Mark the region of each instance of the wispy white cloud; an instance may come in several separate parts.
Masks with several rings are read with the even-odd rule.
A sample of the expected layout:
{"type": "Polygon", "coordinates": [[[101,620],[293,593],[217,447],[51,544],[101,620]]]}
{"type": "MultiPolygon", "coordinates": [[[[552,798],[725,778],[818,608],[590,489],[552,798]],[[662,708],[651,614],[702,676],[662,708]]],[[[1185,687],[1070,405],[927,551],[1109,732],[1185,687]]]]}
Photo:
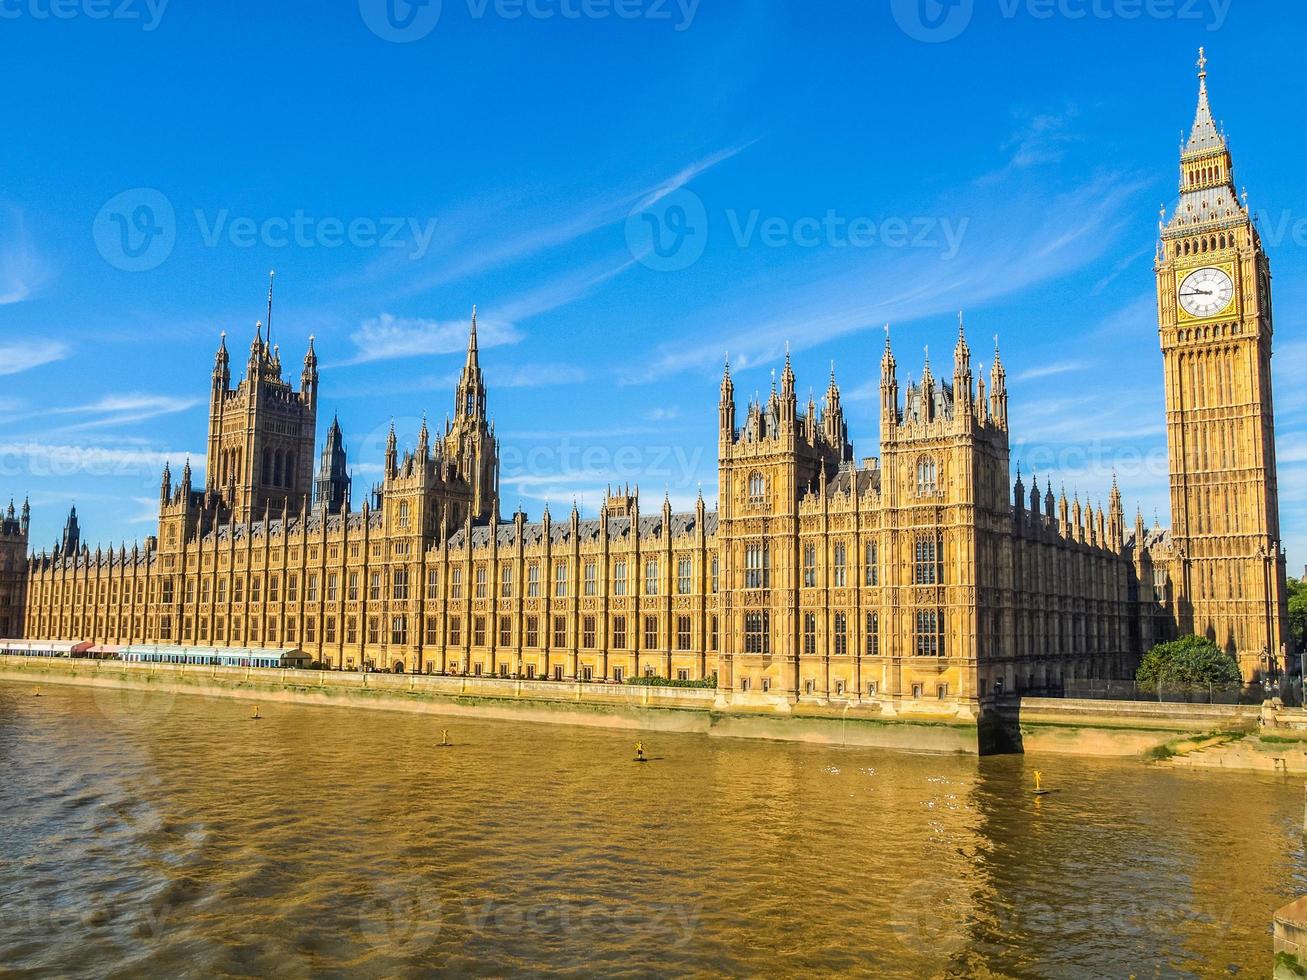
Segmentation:
{"type": "Polygon", "coordinates": [[[187,411],[201,404],[201,399],[142,394],[109,394],[89,404],[50,409],[48,415],[93,415],[97,417],[65,427],[67,431],[73,431],[124,425],[187,411]]]}
{"type": "Polygon", "coordinates": [[[35,340],[29,342],[0,345],[0,375],[10,375],[20,373],[50,363],[64,359],[70,355],[70,347],[61,341],[35,340]]]}
{"type": "MultiPolygon", "coordinates": [[[[469,322],[464,320],[441,320],[418,318],[401,318],[388,313],[384,313],[363,323],[349,338],[356,349],[353,357],[332,367],[340,367],[401,358],[415,358],[449,354],[465,350],[468,344],[469,322]]],[[[478,344],[486,348],[519,342],[521,335],[511,324],[499,319],[478,319],[478,344]]]]}
{"type": "Polygon", "coordinates": [[[1019,128],[1007,139],[1002,148],[1013,153],[1009,166],[1016,169],[1024,169],[1047,163],[1056,163],[1062,160],[1069,145],[1083,141],[1083,137],[1072,129],[1072,123],[1080,116],[1077,107],[1070,105],[1060,112],[1023,113],[1018,116],[1019,128]]]}
{"type": "MultiPolygon", "coordinates": [[[[1066,275],[1099,258],[1119,235],[1127,205],[1144,183],[1110,173],[1051,199],[1039,193],[995,194],[992,188],[941,208],[941,212],[972,216],[965,245],[952,261],[925,249],[870,250],[842,270],[799,287],[769,286],[767,280],[732,300],[731,310],[706,310],[691,327],[695,340],[666,342],[637,361],[648,366],[623,378],[628,384],[652,381],[684,370],[702,370],[717,361],[723,349],[731,351],[732,365],[747,366],[763,358],[775,358],[789,339],[798,350],[892,322],[904,323],[998,300],[1040,283],[1066,275]],[[737,325],[723,336],[714,326],[722,322],[737,325]]],[[[848,250],[840,250],[839,261],[847,261],[848,250]]]]}
{"type": "Polygon", "coordinates": [[[1062,361],[1027,369],[1016,375],[1012,380],[1016,383],[1024,382],[1082,371],[1091,366],[1088,362],[1080,361],[1062,361]]]}
{"type": "Polygon", "coordinates": [[[578,383],[586,379],[588,373],[577,365],[540,363],[524,365],[496,373],[495,387],[518,388],[527,388],[578,383]]]}
{"type": "Polygon", "coordinates": [[[11,207],[0,208],[0,306],[22,302],[38,292],[51,278],[52,273],[49,263],[38,251],[27,233],[22,212],[11,207]]]}
{"type": "Polygon", "coordinates": [[[11,470],[21,470],[39,478],[87,475],[104,477],[133,476],[157,477],[164,464],[180,465],[188,457],[195,469],[203,466],[204,454],[131,448],[67,444],[30,440],[0,443],[0,460],[4,460],[11,470]]]}
{"type": "Polygon", "coordinates": [[[519,218],[517,225],[526,224],[529,230],[516,235],[458,241],[457,258],[451,261],[447,251],[434,250],[428,263],[436,265],[436,271],[417,276],[403,292],[408,295],[419,293],[493,269],[505,266],[575,241],[597,230],[622,222],[640,205],[649,206],[703,174],[752,146],[756,139],[719,150],[689,164],[676,173],[652,185],[630,186],[594,196],[578,205],[564,219],[532,224],[519,218]]]}

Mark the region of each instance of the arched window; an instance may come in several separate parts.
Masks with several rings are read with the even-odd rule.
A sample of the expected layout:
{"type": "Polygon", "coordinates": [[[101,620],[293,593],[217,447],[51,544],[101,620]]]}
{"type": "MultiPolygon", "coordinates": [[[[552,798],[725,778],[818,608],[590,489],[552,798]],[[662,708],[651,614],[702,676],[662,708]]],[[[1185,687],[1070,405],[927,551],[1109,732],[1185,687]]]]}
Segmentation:
{"type": "Polygon", "coordinates": [[[761,504],[765,502],[766,498],[766,482],[764,477],[761,473],[755,472],[750,475],[748,482],[748,496],[750,504],[761,504]]]}
{"type": "Polygon", "coordinates": [[[921,496],[936,493],[938,489],[938,473],[937,464],[934,458],[927,456],[922,456],[917,463],[917,494],[921,496]]]}
{"type": "Polygon", "coordinates": [[[399,529],[408,530],[410,522],[410,506],[408,501],[401,501],[399,505],[398,514],[398,525],[399,529]]]}
{"type": "Polygon", "coordinates": [[[272,481],[272,451],[266,448],[263,453],[262,472],[262,482],[266,485],[271,485],[272,481]]]}

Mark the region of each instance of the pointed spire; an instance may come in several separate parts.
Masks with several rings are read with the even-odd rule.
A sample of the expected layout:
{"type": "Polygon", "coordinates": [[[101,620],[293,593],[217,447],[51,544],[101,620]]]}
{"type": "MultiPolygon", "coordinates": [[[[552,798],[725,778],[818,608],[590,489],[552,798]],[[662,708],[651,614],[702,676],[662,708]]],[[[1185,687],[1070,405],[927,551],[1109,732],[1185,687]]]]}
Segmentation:
{"type": "Polygon", "coordinates": [[[782,391],[788,394],[793,394],[795,383],[795,376],[792,367],[791,355],[789,342],[787,340],[784,367],[782,374],[782,391]]]}
{"type": "Polygon", "coordinates": [[[1225,148],[1226,143],[1219,131],[1212,114],[1209,99],[1207,84],[1207,60],[1204,48],[1200,47],[1198,64],[1200,85],[1198,103],[1194,123],[1184,151],[1185,156],[1204,153],[1225,148]]]}
{"type": "Polygon", "coordinates": [[[471,322],[467,356],[467,364],[470,368],[477,364],[479,352],[478,344],[477,323],[477,307],[474,305],[472,309],[471,322]]]}
{"type": "Polygon", "coordinates": [[[269,272],[269,285],[267,307],[267,335],[268,343],[272,344],[273,316],[273,296],[275,276],[275,270],[269,272]]]}

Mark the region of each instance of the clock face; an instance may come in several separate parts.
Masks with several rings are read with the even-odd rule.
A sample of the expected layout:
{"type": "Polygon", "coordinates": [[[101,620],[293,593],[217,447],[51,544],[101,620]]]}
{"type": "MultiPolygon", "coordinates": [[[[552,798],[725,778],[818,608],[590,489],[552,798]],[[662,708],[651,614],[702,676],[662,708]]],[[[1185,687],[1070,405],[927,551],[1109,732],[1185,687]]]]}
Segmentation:
{"type": "Polygon", "coordinates": [[[1234,298],[1234,284],[1229,275],[1223,270],[1215,268],[1203,268],[1193,272],[1184,279],[1179,289],[1179,301],[1184,310],[1196,318],[1204,318],[1216,315],[1226,309],[1234,298]]]}

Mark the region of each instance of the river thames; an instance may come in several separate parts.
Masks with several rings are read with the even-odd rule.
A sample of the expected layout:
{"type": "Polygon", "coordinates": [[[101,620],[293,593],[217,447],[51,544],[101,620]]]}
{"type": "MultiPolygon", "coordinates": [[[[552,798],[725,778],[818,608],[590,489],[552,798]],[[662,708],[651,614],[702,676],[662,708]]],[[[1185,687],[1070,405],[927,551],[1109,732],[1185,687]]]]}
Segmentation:
{"type": "Polygon", "coordinates": [[[1033,797],[1033,759],[936,756],[671,735],[644,738],[650,763],[632,763],[636,733],[286,705],[264,705],[256,722],[247,702],[73,687],[0,685],[0,971],[22,975],[413,975],[433,971],[475,975],[596,973],[728,975],[842,973],[885,976],[1106,977],[1269,975],[1271,913],[1307,890],[1301,781],[1249,775],[1180,772],[1128,762],[1044,756],[1038,763],[1052,795],[1033,797]],[[439,747],[443,725],[454,746],[439,747]]]}

